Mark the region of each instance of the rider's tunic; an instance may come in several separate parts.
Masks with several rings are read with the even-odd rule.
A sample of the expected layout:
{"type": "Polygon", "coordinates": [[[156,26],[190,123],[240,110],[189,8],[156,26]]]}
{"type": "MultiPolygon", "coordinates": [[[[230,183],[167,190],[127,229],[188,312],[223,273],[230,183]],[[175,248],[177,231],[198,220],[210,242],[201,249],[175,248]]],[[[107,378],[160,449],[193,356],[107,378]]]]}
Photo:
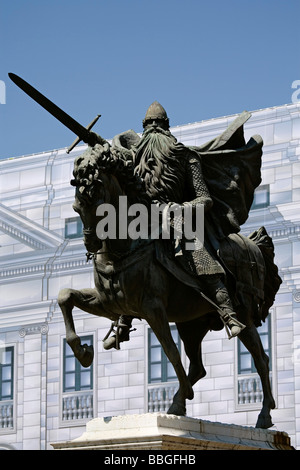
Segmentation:
{"type": "MultiPolygon", "coordinates": [[[[188,203],[195,207],[198,204],[203,204],[205,216],[208,213],[213,203],[203,177],[202,172],[200,157],[185,146],[180,145],[180,152],[176,157],[176,171],[181,175],[175,180],[168,179],[168,185],[164,185],[163,190],[160,189],[157,183],[155,189],[149,185],[148,191],[151,195],[152,200],[157,200],[164,203],[172,202],[180,204],[184,203],[188,203]]],[[[224,274],[224,270],[217,258],[216,252],[211,240],[215,241],[214,245],[216,246],[217,241],[209,223],[206,223],[206,217],[204,217],[204,244],[194,250],[188,250],[183,238],[179,250],[182,256],[176,256],[176,260],[188,271],[197,276],[208,275],[224,274]]]]}

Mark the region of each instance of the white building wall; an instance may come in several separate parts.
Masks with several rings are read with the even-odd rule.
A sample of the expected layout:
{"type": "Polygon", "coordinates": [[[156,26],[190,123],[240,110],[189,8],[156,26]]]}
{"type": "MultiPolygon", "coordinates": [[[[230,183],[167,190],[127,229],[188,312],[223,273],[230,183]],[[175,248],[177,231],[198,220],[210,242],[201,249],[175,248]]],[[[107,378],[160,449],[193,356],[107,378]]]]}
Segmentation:
{"type": "MultiPolygon", "coordinates": [[[[84,245],[79,239],[68,240],[64,238],[65,219],[76,216],[72,208],[74,188],[69,185],[75,156],[84,151],[82,145],[67,156],[65,149],[1,161],[0,170],[0,345],[15,346],[15,373],[14,428],[0,430],[0,445],[10,445],[17,449],[51,449],[51,443],[75,438],[83,433],[86,420],[62,421],[62,347],[65,330],[57,299],[58,291],[64,287],[80,288],[93,286],[92,264],[86,262],[84,245]]],[[[277,262],[283,282],[272,311],[273,367],[272,378],[277,407],[272,413],[275,428],[289,433],[295,446],[300,447],[300,231],[300,106],[295,104],[254,111],[245,128],[246,137],[256,134],[262,135],[264,142],[262,185],[270,185],[270,207],[253,211],[242,231],[247,234],[264,225],[273,238],[277,262]]],[[[102,340],[111,324],[108,320],[95,317],[75,309],[74,318],[78,335],[94,335],[95,354],[94,367],[94,417],[147,412],[147,323],[135,320],[130,342],[122,344],[121,351],[103,351],[102,340]]],[[[208,375],[194,387],[195,397],[187,406],[187,415],[209,420],[254,426],[260,409],[258,405],[237,405],[237,340],[228,340],[224,331],[208,333],[203,345],[203,361],[208,375]]],[[[172,128],[174,136],[187,145],[200,145],[219,135],[236,116],[227,117],[172,128]]]]}

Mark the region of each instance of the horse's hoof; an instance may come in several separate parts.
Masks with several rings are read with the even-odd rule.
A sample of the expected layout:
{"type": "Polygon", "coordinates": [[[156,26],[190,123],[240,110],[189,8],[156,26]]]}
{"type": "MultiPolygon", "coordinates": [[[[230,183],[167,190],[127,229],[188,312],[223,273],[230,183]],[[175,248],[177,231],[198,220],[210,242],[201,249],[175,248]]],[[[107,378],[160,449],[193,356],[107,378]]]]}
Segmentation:
{"type": "Polygon", "coordinates": [[[177,403],[173,403],[167,412],[167,414],[172,414],[178,416],[185,416],[186,414],[186,407],[183,405],[177,403]]]}
{"type": "Polygon", "coordinates": [[[189,393],[187,395],[187,399],[192,400],[194,397],[194,392],[192,387],[191,385],[189,393]]]}
{"type": "Polygon", "coordinates": [[[256,428],[265,429],[267,429],[273,426],[272,420],[270,415],[267,416],[259,415],[258,418],[256,425],[256,428]]]}
{"type": "Polygon", "coordinates": [[[184,396],[186,400],[187,399],[192,400],[194,397],[194,393],[193,388],[189,380],[188,383],[186,385],[185,392],[183,396],[184,396]]]}
{"type": "Polygon", "coordinates": [[[90,346],[86,344],[80,346],[80,350],[79,353],[76,354],[76,358],[77,358],[82,366],[86,368],[90,366],[92,364],[94,356],[94,351],[93,346],[90,346]]]}

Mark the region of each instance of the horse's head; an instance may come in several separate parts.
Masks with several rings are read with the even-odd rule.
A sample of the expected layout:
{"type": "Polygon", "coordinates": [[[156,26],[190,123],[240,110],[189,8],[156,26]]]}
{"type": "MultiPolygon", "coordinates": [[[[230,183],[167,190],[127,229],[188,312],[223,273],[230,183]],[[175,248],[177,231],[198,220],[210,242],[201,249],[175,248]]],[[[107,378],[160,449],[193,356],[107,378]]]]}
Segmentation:
{"type": "Polygon", "coordinates": [[[101,204],[110,202],[111,194],[110,188],[111,184],[109,176],[105,170],[105,163],[108,158],[108,148],[98,144],[94,147],[88,147],[86,151],[75,159],[73,173],[74,179],[71,180],[71,184],[76,187],[75,200],[72,208],[80,215],[83,225],[84,242],[86,247],[89,252],[94,253],[101,249],[102,245],[102,240],[97,237],[96,230],[96,226],[98,222],[98,218],[96,213],[97,207],[101,204]]]}
{"type": "Polygon", "coordinates": [[[79,213],[84,226],[84,242],[88,251],[95,253],[102,247],[102,243],[101,239],[97,237],[96,228],[100,218],[97,214],[97,207],[102,203],[111,204],[117,211],[119,203],[119,196],[124,195],[128,196],[128,203],[137,202],[148,201],[146,194],[143,190],[143,182],[140,177],[134,174],[134,170],[132,162],[124,159],[114,153],[110,148],[97,144],[94,148],[88,147],[86,151],[75,159],[73,172],[74,178],[71,183],[76,189],[75,201],[73,205],[74,210],[79,213]]]}

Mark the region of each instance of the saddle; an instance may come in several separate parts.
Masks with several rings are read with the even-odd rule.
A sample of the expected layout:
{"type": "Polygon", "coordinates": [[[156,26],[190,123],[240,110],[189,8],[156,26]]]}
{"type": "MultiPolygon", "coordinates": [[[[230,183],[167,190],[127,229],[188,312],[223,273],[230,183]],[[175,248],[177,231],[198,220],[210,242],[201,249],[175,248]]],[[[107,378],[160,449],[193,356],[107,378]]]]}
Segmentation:
{"type": "MultiPolygon", "coordinates": [[[[240,234],[231,234],[221,242],[218,254],[218,257],[223,267],[226,274],[226,283],[233,304],[235,309],[242,308],[246,309],[254,318],[254,322],[256,326],[260,326],[262,318],[261,313],[261,307],[264,301],[264,293],[265,265],[264,258],[258,246],[251,239],[240,234]]],[[[215,305],[207,298],[203,294],[201,290],[201,276],[198,277],[187,268],[183,270],[183,264],[176,261],[171,245],[157,240],[156,245],[156,259],[173,275],[181,282],[195,290],[207,300],[215,307],[215,305]]]]}

